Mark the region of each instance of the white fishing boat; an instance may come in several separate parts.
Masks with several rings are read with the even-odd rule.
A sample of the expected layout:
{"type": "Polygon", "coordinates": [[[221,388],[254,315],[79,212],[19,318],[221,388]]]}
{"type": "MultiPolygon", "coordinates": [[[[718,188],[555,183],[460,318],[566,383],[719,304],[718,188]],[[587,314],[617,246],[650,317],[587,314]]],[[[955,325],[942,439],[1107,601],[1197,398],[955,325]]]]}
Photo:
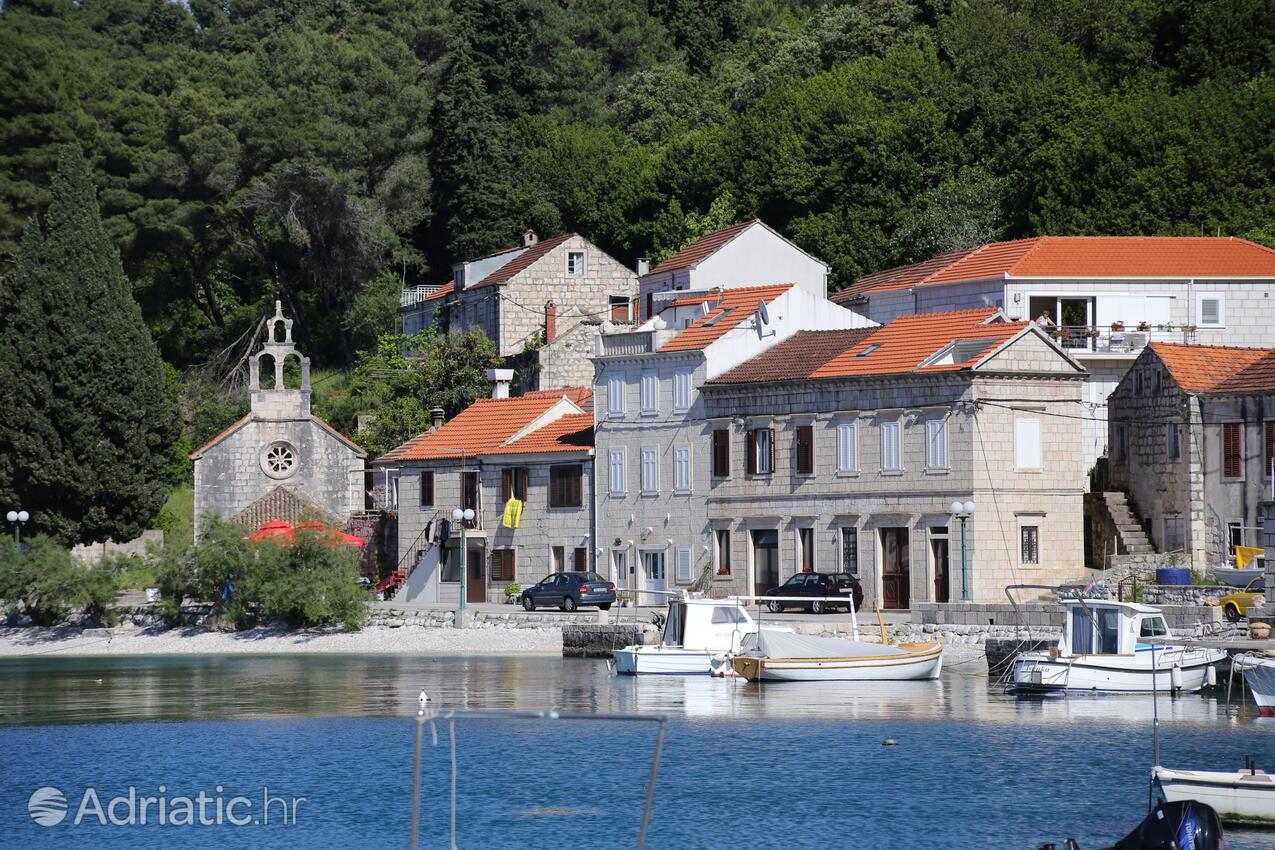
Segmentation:
{"type": "Polygon", "coordinates": [[[731,656],[731,664],[738,675],[753,681],[887,681],[936,679],[941,673],[943,647],[941,643],[902,644],[898,645],[868,643],[863,641],[789,633],[763,628],[746,640],[744,652],[731,656]]]}
{"type": "Polygon", "coordinates": [[[1250,763],[1246,768],[1235,771],[1212,771],[1178,770],[1158,766],[1152,769],[1152,778],[1166,800],[1172,802],[1191,800],[1205,803],[1215,809],[1223,822],[1247,825],[1275,826],[1275,778],[1250,763]]]}
{"type": "Polygon", "coordinates": [[[1259,715],[1265,717],[1275,717],[1275,656],[1248,653],[1235,656],[1233,663],[1237,669],[1242,670],[1246,681],[1253,695],[1259,710],[1259,715]]]}
{"type": "Polygon", "coordinates": [[[1154,688],[1181,693],[1194,692],[1216,679],[1213,665],[1227,656],[1225,650],[1167,645],[1158,642],[1171,637],[1161,610],[1150,606],[1102,600],[1078,599],[1065,601],[1066,615],[1059,645],[1047,651],[1022,653],[1013,664],[1012,690],[1021,693],[1112,692],[1152,692],[1154,688]]]}
{"type": "Polygon", "coordinates": [[[612,651],[616,672],[626,674],[707,675],[711,672],[725,672],[728,656],[741,650],[744,638],[757,632],[757,625],[739,600],[686,598],[670,601],[661,642],[655,645],[634,645],[612,651]]]}

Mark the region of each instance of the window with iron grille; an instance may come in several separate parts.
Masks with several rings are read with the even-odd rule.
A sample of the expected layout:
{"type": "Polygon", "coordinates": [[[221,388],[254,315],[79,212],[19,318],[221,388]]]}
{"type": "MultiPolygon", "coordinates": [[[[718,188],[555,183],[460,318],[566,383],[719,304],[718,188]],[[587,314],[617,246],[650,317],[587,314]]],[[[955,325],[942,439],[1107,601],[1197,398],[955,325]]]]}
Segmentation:
{"type": "Polygon", "coordinates": [[[1021,563],[1025,565],[1039,565],[1039,526],[1022,526],[1020,530],[1021,540],[1021,563]]]}
{"type": "Polygon", "coordinates": [[[801,474],[813,474],[814,470],[813,451],[813,427],[808,425],[797,427],[795,437],[795,451],[796,473],[801,474]]]}
{"type": "Polygon", "coordinates": [[[549,508],[578,507],[582,506],[582,466],[578,464],[567,464],[550,467],[550,489],[549,508]]]}
{"type": "Polygon", "coordinates": [[[841,527],[841,571],[858,576],[859,571],[857,527],[841,527]]]}

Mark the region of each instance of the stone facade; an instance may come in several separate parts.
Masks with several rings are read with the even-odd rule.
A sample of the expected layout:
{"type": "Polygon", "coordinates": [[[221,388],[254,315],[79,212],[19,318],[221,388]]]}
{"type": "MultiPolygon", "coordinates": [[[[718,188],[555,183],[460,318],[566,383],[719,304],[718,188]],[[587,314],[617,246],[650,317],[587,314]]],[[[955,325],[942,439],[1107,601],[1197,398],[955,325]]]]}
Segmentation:
{"type": "Polygon", "coordinates": [[[353,513],[364,509],[364,451],[310,413],[310,383],[309,360],[298,353],[291,339],[291,320],[284,319],[277,301],[275,315],[267,326],[270,335],[262,350],[250,358],[251,413],[190,456],[194,462],[195,533],[198,537],[206,516],[231,519],[281,486],[343,525],[353,513]],[[285,386],[284,363],[292,356],[300,362],[300,386],[285,386]],[[263,387],[260,368],[264,359],[272,366],[273,380],[263,387]]]}
{"type": "Polygon", "coordinates": [[[588,386],[593,383],[594,368],[590,359],[594,353],[601,327],[599,321],[585,320],[565,329],[539,350],[537,357],[538,374],[534,383],[540,390],[569,387],[588,386]]]}

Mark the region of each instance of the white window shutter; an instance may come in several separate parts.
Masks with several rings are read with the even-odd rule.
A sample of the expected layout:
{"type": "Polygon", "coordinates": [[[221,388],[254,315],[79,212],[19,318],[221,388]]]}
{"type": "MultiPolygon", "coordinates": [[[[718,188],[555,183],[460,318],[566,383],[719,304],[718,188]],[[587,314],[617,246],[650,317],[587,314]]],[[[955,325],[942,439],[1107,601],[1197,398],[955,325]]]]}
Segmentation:
{"type": "Polygon", "coordinates": [[[1021,418],[1016,421],[1016,452],[1015,465],[1017,469],[1032,470],[1037,470],[1041,468],[1040,420],[1032,418],[1021,418]]]}
{"type": "Polygon", "coordinates": [[[685,583],[689,583],[692,579],[692,561],[690,548],[678,548],[676,552],[676,578],[678,582],[685,583]]]}
{"type": "Polygon", "coordinates": [[[947,446],[946,431],[946,419],[941,419],[927,420],[927,466],[931,469],[947,469],[946,451],[947,446]]]}
{"type": "Polygon", "coordinates": [[[615,493],[625,493],[624,468],[624,450],[610,450],[610,492],[615,493]]]}
{"type": "Polygon", "coordinates": [[[898,422],[885,422],[881,424],[882,447],[882,469],[889,471],[901,471],[900,444],[900,426],[898,422]]]}
{"type": "Polygon", "coordinates": [[[688,491],[691,489],[690,460],[690,448],[675,448],[675,477],[674,488],[679,491],[688,491]]]}
{"type": "Polygon", "coordinates": [[[623,415],[625,409],[624,398],[624,379],[620,376],[612,376],[608,382],[608,413],[616,415],[623,415]]]}
{"type": "Polygon", "coordinates": [[[642,373],[641,379],[640,392],[641,397],[640,402],[642,413],[653,413],[657,411],[658,377],[652,372],[642,373]]]}

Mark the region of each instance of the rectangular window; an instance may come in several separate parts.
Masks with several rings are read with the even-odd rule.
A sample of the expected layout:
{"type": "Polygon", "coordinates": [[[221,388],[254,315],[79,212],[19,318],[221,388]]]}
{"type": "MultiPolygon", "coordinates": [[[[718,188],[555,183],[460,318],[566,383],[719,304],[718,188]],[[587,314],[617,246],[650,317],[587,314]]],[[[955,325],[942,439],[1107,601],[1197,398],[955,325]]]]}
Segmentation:
{"type": "Polygon", "coordinates": [[[1170,423],[1166,425],[1166,446],[1168,459],[1173,460],[1180,459],[1181,455],[1180,438],[1180,426],[1175,423],[1170,423]]]}
{"type": "Polygon", "coordinates": [[[608,459],[609,481],[609,493],[614,494],[622,494],[626,493],[625,470],[625,449],[614,449],[609,451],[608,459]]]}
{"type": "Polygon", "coordinates": [[[630,320],[630,302],[627,296],[610,296],[609,300],[610,310],[610,320],[614,322],[628,323],[630,320]]]}
{"type": "Polygon", "coordinates": [[[1021,564],[1026,565],[1039,565],[1039,526],[1022,526],[1020,530],[1021,544],[1021,564]]]}
{"type": "Polygon", "coordinates": [[[802,527],[797,529],[797,535],[799,562],[799,570],[804,571],[813,571],[815,567],[814,536],[814,528],[802,527]]]}
{"type": "Polygon", "coordinates": [[[1243,426],[1241,422],[1223,423],[1222,430],[1223,477],[1227,478],[1238,479],[1243,477],[1243,426]]]}
{"type": "Polygon", "coordinates": [[[730,477],[730,435],[727,429],[719,429],[712,432],[712,474],[716,477],[730,477]]]}
{"type": "Polygon", "coordinates": [[[1275,439],[1275,421],[1268,421],[1264,423],[1264,468],[1266,476],[1270,477],[1274,474],[1272,470],[1275,469],[1275,439]]]}
{"type": "Polygon", "coordinates": [[[685,412],[690,408],[691,380],[692,376],[690,372],[677,372],[674,376],[674,395],[673,408],[675,412],[685,412]]]}
{"type": "Polygon", "coordinates": [[[614,417],[623,417],[625,413],[625,382],[624,377],[619,375],[608,378],[608,415],[614,417]]]}
{"type": "Polygon", "coordinates": [[[858,576],[859,571],[858,546],[857,528],[848,526],[840,528],[841,548],[841,571],[858,576]]]}
{"type": "Polygon", "coordinates": [[[1114,441],[1113,454],[1115,462],[1125,462],[1127,459],[1127,430],[1125,424],[1116,424],[1114,431],[1114,441]]]}
{"type": "MultiPolygon", "coordinates": [[[[463,471],[461,475],[462,493],[462,509],[472,509],[477,516],[479,509],[479,473],[475,471],[463,471]]],[[[476,527],[477,518],[468,527],[476,527]]]]}
{"type": "Polygon", "coordinates": [[[675,574],[676,580],[680,583],[690,583],[692,580],[692,550],[689,548],[679,548],[676,550],[675,569],[675,574]]]}
{"type": "Polygon", "coordinates": [[[1018,418],[1015,423],[1015,468],[1019,470],[1039,470],[1041,466],[1040,420],[1035,418],[1018,418]]]}
{"type": "Polygon", "coordinates": [[[686,447],[679,447],[674,450],[674,492],[688,493],[692,489],[691,478],[691,464],[690,449],[686,447]]]}
{"type": "Polygon", "coordinates": [[[857,439],[857,423],[842,423],[838,427],[838,472],[845,473],[858,472],[857,439]]]}
{"type": "Polygon", "coordinates": [[[573,570],[579,572],[588,572],[588,552],[586,547],[575,547],[573,554],[573,570]]]}
{"type": "Polygon", "coordinates": [[[434,504],[434,471],[425,471],[421,473],[420,484],[420,501],[419,503],[421,507],[432,507],[434,504]]]}
{"type": "Polygon", "coordinates": [[[573,276],[583,276],[585,273],[585,251],[569,251],[567,254],[567,274],[573,276]]]}
{"type": "Polygon", "coordinates": [[[563,572],[565,569],[565,548],[562,546],[552,546],[550,554],[551,556],[551,572],[563,572]]]}
{"type": "Polygon", "coordinates": [[[579,507],[582,505],[582,466],[579,464],[554,465],[550,469],[550,485],[549,508],[579,507]]]}
{"type": "Polygon", "coordinates": [[[814,473],[813,446],[813,427],[808,425],[797,427],[795,437],[795,461],[797,474],[809,475],[814,473]]]}
{"type": "Polygon", "coordinates": [[[774,439],[773,430],[768,428],[760,428],[747,431],[747,447],[748,473],[753,474],[766,475],[774,473],[774,439]]]}
{"type": "Polygon", "coordinates": [[[1162,552],[1168,552],[1182,551],[1184,547],[1184,522],[1182,514],[1165,514],[1163,521],[1164,535],[1162,543],[1162,552]]]}
{"type": "Polygon", "coordinates": [[[902,471],[901,445],[900,441],[901,433],[901,424],[897,421],[890,421],[881,423],[881,432],[882,454],[881,464],[883,472],[898,472],[902,471]]]}
{"type": "Polygon", "coordinates": [[[652,447],[642,447],[641,452],[640,485],[642,494],[650,494],[657,493],[659,489],[658,462],[657,450],[652,447]]]}
{"type": "Polygon", "coordinates": [[[1243,530],[1242,523],[1237,521],[1232,521],[1227,523],[1228,530],[1229,550],[1233,554],[1235,547],[1244,545],[1243,538],[1243,530]]]}
{"type": "Polygon", "coordinates": [[[946,419],[932,419],[927,421],[927,470],[948,470],[947,449],[947,438],[946,419]]]}
{"type": "Polygon", "coordinates": [[[715,545],[716,571],[717,575],[731,575],[731,551],[730,530],[720,529],[715,532],[715,545]]]}
{"type": "Polygon", "coordinates": [[[1225,322],[1223,299],[1220,294],[1200,293],[1197,302],[1199,319],[1198,323],[1200,327],[1223,327],[1225,322]]]}
{"type": "Polygon", "coordinates": [[[521,467],[502,469],[501,480],[502,489],[501,500],[502,505],[510,499],[515,498],[526,503],[527,497],[528,469],[521,467]]]}
{"type": "Polygon", "coordinates": [[[498,549],[492,551],[491,562],[491,581],[496,582],[511,582],[515,580],[515,549],[498,549]]]}
{"type": "Polygon", "coordinates": [[[643,372],[640,382],[640,412],[644,415],[652,415],[657,413],[658,377],[654,372],[643,372]]]}

